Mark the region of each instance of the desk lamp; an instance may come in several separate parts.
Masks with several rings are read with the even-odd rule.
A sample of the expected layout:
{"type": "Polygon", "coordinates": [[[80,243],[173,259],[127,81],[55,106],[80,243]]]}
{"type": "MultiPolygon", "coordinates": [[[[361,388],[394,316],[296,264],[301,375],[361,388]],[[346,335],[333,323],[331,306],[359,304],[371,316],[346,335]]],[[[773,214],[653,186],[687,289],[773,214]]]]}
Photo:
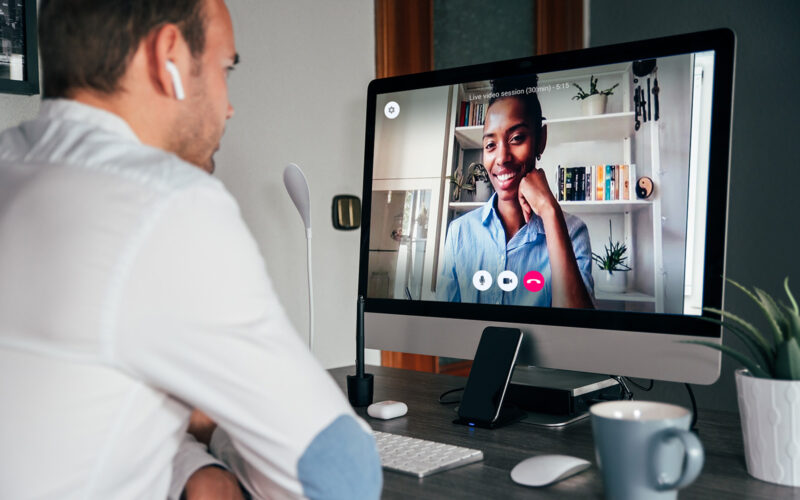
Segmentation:
{"type": "Polygon", "coordinates": [[[311,228],[310,205],[310,196],[309,189],[306,177],[300,168],[295,163],[290,163],[285,167],[283,177],[284,183],[287,191],[298,211],[303,221],[305,227],[307,246],[307,257],[309,312],[309,336],[308,334],[309,349],[313,352],[314,315],[313,310],[312,275],[311,244],[312,233],[311,228]]]}

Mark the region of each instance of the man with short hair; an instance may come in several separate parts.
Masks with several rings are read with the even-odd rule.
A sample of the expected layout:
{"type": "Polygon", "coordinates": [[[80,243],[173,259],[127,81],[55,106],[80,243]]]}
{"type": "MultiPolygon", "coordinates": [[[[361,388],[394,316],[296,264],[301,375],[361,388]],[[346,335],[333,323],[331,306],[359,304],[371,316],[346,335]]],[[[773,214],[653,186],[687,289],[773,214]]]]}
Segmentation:
{"type": "Polygon", "coordinates": [[[368,426],[357,417],[336,385],[297,336],[272,288],[257,246],[242,219],[234,199],[211,174],[226,120],[233,116],[225,80],[238,59],[230,16],[222,0],[41,0],[39,29],[45,97],[38,117],[0,134],[0,451],[0,498],[212,498],[241,498],[236,479],[256,498],[377,498],[381,490],[381,468],[368,426]],[[208,442],[215,459],[186,431],[192,414],[192,435],[208,442]]]}

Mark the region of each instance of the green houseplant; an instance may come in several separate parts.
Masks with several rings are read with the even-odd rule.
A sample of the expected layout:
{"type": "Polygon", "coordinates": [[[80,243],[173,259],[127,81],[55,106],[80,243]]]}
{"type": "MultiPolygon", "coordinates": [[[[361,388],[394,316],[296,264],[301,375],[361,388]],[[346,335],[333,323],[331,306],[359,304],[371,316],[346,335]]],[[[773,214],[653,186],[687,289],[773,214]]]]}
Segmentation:
{"type": "Polygon", "coordinates": [[[626,289],[626,275],[623,273],[631,268],[626,264],[627,256],[627,247],[622,242],[613,242],[611,231],[611,220],[609,220],[609,239],[608,244],[604,247],[605,255],[601,255],[593,252],[592,257],[593,261],[597,264],[601,274],[596,284],[599,290],[614,293],[623,293],[626,289]],[[616,275],[613,271],[617,271],[616,275]]]}
{"type": "Polygon", "coordinates": [[[613,86],[604,90],[598,90],[597,85],[598,79],[591,74],[589,92],[584,91],[582,87],[577,83],[573,83],[578,89],[578,93],[571,99],[581,101],[582,111],[584,115],[593,115],[605,113],[605,110],[608,96],[613,94],[613,90],[620,84],[618,83],[614,84],[613,86]]]}
{"type": "Polygon", "coordinates": [[[719,350],[744,366],[735,373],[747,468],[752,476],[765,481],[791,486],[800,486],[800,461],[794,457],[800,449],[800,431],[793,421],[800,412],[800,309],[790,289],[788,276],[783,283],[788,302],[778,301],[758,287],[751,290],[732,280],[726,280],[755,302],[767,320],[768,330],[765,334],[749,321],[731,312],[712,308],[703,309],[720,317],[703,319],[718,324],[741,340],[746,350],[742,352],[727,346],[704,341],[685,341],[719,350]]]}
{"type": "Polygon", "coordinates": [[[491,186],[488,172],[482,164],[477,162],[473,162],[467,168],[465,176],[461,168],[457,168],[454,174],[447,178],[454,184],[452,201],[461,201],[462,191],[475,192],[475,201],[486,201],[491,195],[491,186]]]}
{"type": "Polygon", "coordinates": [[[743,292],[756,303],[765,316],[771,331],[769,335],[765,335],[751,323],[730,312],[712,308],[703,309],[718,315],[721,319],[703,318],[720,325],[740,339],[746,347],[748,355],[727,346],[704,341],[686,341],[717,349],[739,362],[755,377],[785,380],[800,380],[800,309],[790,290],[787,277],[784,281],[784,288],[790,304],[776,302],[769,294],[757,288],[752,291],[728,278],[728,282],[743,292]]]}

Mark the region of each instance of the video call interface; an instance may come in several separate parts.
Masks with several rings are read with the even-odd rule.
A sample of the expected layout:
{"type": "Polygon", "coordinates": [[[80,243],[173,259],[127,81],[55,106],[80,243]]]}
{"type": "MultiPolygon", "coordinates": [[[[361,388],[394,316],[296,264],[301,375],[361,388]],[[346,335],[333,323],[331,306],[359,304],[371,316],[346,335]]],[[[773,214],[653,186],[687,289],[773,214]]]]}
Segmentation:
{"type": "Polygon", "coordinates": [[[378,95],[376,104],[367,296],[375,298],[700,315],[702,307],[714,52],[712,51],[402,91],[378,95]]]}

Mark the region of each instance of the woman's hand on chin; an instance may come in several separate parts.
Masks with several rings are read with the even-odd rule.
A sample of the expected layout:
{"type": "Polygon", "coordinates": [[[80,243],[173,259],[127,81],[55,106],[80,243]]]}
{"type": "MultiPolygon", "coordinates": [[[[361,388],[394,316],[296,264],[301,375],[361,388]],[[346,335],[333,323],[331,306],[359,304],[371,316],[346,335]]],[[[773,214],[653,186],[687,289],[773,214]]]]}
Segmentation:
{"type": "Polygon", "coordinates": [[[543,170],[534,168],[520,182],[518,192],[518,198],[526,223],[530,220],[532,212],[541,217],[545,217],[549,211],[555,209],[558,205],[551,191],[543,170]]]}

